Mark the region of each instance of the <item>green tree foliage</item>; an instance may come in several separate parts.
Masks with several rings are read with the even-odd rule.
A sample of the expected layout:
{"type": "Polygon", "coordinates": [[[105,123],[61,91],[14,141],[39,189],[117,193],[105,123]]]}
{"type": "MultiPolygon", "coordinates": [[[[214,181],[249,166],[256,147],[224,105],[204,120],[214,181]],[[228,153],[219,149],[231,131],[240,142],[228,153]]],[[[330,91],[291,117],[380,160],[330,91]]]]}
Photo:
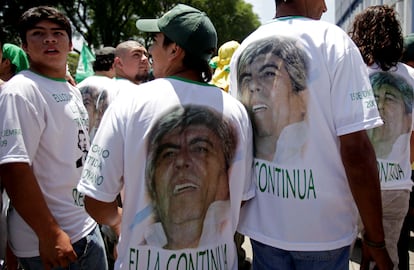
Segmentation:
{"type": "Polygon", "coordinates": [[[218,45],[230,40],[242,41],[250,33],[260,25],[258,17],[252,10],[252,6],[242,0],[162,0],[158,1],[150,0],[56,0],[0,0],[5,3],[0,6],[0,24],[6,33],[6,40],[19,44],[18,39],[17,27],[18,19],[22,12],[33,6],[44,5],[53,5],[60,9],[68,16],[72,23],[76,33],[82,37],[90,47],[97,48],[104,46],[115,46],[121,41],[132,39],[143,41],[148,45],[149,40],[147,35],[138,31],[135,26],[137,18],[155,18],[160,16],[179,2],[191,5],[207,13],[216,27],[218,34],[218,45]]]}
{"type": "Polygon", "coordinates": [[[6,42],[14,43],[15,44],[20,45],[20,40],[18,36],[17,26],[20,15],[26,10],[34,6],[43,5],[54,5],[55,1],[53,0],[0,0],[0,26],[4,33],[5,38],[4,38],[6,42]]]}
{"type": "Polygon", "coordinates": [[[74,76],[76,73],[77,66],[78,64],[80,54],[72,52],[68,54],[68,56],[67,61],[70,73],[71,74],[74,76]]]}
{"type": "Polygon", "coordinates": [[[206,12],[215,26],[218,34],[218,42],[219,46],[227,41],[234,40],[241,42],[245,37],[256,29],[260,24],[258,16],[252,10],[252,5],[247,3],[243,0],[223,0],[219,1],[205,0],[189,0],[183,2],[200,9],[206,12]]]}

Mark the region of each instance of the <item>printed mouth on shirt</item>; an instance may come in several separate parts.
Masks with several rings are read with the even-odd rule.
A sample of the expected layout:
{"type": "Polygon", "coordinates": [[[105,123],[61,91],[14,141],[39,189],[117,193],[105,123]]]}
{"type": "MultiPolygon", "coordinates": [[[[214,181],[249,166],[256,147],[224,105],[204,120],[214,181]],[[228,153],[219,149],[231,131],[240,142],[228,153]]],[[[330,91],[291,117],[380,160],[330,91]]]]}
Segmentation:
{"type": "Polygon", "coordinates": [[[182,184],[178,184],[174,186],[173,195],[175,195],[188,191],[192,191],[197,189],[198,187],[198,186],[192,183],[184,183],[182,184]]]}
{"type": "Polygon", "coordinates": [[[255,113],[267,110],[267,106],[263,104],[258,104],[260,105],[255,105],[252,107],[252,111],[255,113]]]}

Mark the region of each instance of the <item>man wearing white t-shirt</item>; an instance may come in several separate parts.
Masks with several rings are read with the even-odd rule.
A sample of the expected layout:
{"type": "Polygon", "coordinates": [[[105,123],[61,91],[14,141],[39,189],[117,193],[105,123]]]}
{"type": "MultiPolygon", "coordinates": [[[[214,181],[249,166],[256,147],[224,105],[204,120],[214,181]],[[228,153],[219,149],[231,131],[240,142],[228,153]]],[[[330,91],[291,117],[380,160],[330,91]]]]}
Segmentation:
{"type": "Polygon", "coordinates": [[[88,116],[78,90],[65,80],[67,55],[72,49],[70,21],[54,7],[40,6],[29,9],[22,14],[19,24],[19,29],[23,48],[29,57],[30,70],[22,71],[2,86],[0,97],[0,170],[2,182],[10,198],[12,207],[8,214],[8,232],[9,246],[25,270],[52,269],[59,267],[82,270],[91,269],[107,269],[103,241],[96,222],[86,213],[83,203],[83,195],[78,192],[76,188],[81,175],[82,167],[77,161],[89,145],[87,136],[88,116]]]}
{"type": "Polygon", "coordinates": [[[153,33],[153,42],[149,50],[152,56],[155,80],[139,85],[132,84],[119,94],[106,112],[90,149],[83,175],[78,187],[85,195],[85,205],[88,212],[101,224],[110,225],[119,236],[118,253],[114,269],[226,269],[237,270],[237,253],[233,238],[238,223],[241,201],[253,197],[254,189],[252,179],[252,129],[246,110],[241,103],[219,88],[208,83],[212,76],[209,61],[217,46],[217,36],[215,28],[205,13],[186,5],[178,4],[159,19],[145,19],[137,21],[137,29],[153,33]],[[184,125],[170,126],[171,111],[184,125]],[[115,198],[122,189],[123,208],[119,208],[115,198]],[[227,134],[233,131],[235,135],[215,136],[214,125],[218,125],[217,133],[227,134]],[[167,134],[151,133],[159,128],[167,134]],[[199,124],[193,125],[193,119],[200,120],[199,124]],[[223,121],[228,122],[231,126],[219,124],[223,121]]]}
{"type": "Polygon", "coordinates": [[[385,243],[394,265],[394,270],[400,269],[397,245],[404,219],[407,213],[409,205],[409,194],[412,188],[410,155],[410,139],[412,140],[413,123],[414,83],[414,70],[409,66],[399,62],[403,54],[403,36],[397,11],[388,5],[375,5],[367,8],[356,15],[351,28],[350,36],[360,50],[362,56],[368,68],[369,76],[380,115],[385,124],[368,131],[368,135],[375,150],[381,187],[383,217],[382,221],[385,233],[385,243]]]}
{"type": "MultiPolygon", "coordinates": [[[[255,155],[256,183],[256,196],[243,204],[238,231],[251,238],[253,250],[253,269],[349,269],[349,259],[350,247],[357,234],[358,209],[366,228],[364,241],[367,247],[366,251],[377,263],[380,269],[392,269],[392,263],[384,245],[384,232],[381,221],[381,201],[375,153],[365,130],[382,124],[369,81],[368,75],[358,49],[344,31],[333,25],[319,20],[326,8],[325,0],[276,0],[276,19],[263,25],[244,40],[232,58],[230,92],[244,102],[254,122],[272,110],[278,113],[268,120],[267,124],[276,136],[275,148],[269,147],[268,151],[276,150],[272,159],[255,155]],[[243,67],[244,56],[256,52],[259,56],[250,60],[261,68],[257,70],[248,70],[243,67]],[[298,51],[303,51],[304,69],[289,70],[298,51]],[[306,89],[307,96],[299,100],[300,91],[294,92],[295,82],[292,78],[303,78],[303,86],[296,89],[306,89]],[[303,115],[302,125],[298,127],[298,115],[303,115]],[[271,44],[278,44],[275,50],[270,50],[271,44]],[[255,63],[260,57],[265,65],[255,63]],[[283,49],[285,43],[290,49],[283,49]],[[283,146],[283,151],[279,151],[279,146],[283,146]],[[243,100],[246,94],[249,98],[243,100]]],[[[255,137],[255,144],[260,144],[261,137],[255,137]]]]}
{"type": "Polygon", "coordinates": [[[144,46],[138,42],[133,40],[130,40],[119,43],[116,47],[115,52],[115,58],[114,63],[116,75],[116,79],[126,79],[130,81],[135,84],[140,84],[147,81],[149,77],[150,68],[148,52],[144,46]]]}

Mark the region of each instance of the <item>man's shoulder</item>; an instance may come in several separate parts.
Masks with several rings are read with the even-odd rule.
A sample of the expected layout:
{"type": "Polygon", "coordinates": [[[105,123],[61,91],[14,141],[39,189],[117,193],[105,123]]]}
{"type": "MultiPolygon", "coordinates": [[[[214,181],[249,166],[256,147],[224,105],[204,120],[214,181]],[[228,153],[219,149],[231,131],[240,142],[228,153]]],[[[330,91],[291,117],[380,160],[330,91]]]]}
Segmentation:
{"type": "Polygon", "coordinates": [[[29,73],[25,71],[24,71],[15,75],[9,80],[5,82],[2,86],[2,91],[0,92],[4,93],[13,92],[17,94],[18,92],[26,90],[35,88],[36,82],[37,84],[36,79],[31,76],[31,73],[29,73]]]}
{"type": "Polygon", "coordinates": [[[115,82],[115,80],[110,78],[106,76],[103,76],[93,75],[86,78],[79,83],[78,82],[77,86],[82,87],[80,86],[86,85],[98,83],[111,83],[115,82]]]}
{"type": "Polygon", "coordinates": [[[118,85],[116,80],[105,76],[93,76],[95,75],[88,77],[76,85],[76,88],[80,89],[88,87],[92,87],[97,89],[100,90],[110,90],[117,89],[117,85],[118,85]]]}
{"type": "Polygon", "coordinates": [[[410,75],[411,80],[414,80],[414,68],[404,63],[398,63],[398,66],[397,67],[402,70],[402,73],[404,73],[408,75],[409,77],[410,75]]]}

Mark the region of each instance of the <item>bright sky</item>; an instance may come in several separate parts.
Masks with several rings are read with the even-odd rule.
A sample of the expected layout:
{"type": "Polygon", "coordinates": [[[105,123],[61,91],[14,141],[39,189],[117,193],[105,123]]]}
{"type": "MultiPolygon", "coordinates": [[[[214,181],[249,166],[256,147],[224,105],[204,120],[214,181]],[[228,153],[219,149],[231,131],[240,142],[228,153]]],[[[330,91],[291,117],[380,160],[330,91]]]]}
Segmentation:
{"type": "MultiPolygon", "coordinates": [[[[253,6],[253,11],[257,14],[258,14],[262,23],[273,18],[275,13],[275,1],[273,0],[244,0],[248,3],[251,3],[253,6]]],[[[327,22],[335,23],[334,21],[335,7],[335,0],[325,0],[328,10],[329,11],[322,16],[322,20],[329,21],[327,22]]]]}

